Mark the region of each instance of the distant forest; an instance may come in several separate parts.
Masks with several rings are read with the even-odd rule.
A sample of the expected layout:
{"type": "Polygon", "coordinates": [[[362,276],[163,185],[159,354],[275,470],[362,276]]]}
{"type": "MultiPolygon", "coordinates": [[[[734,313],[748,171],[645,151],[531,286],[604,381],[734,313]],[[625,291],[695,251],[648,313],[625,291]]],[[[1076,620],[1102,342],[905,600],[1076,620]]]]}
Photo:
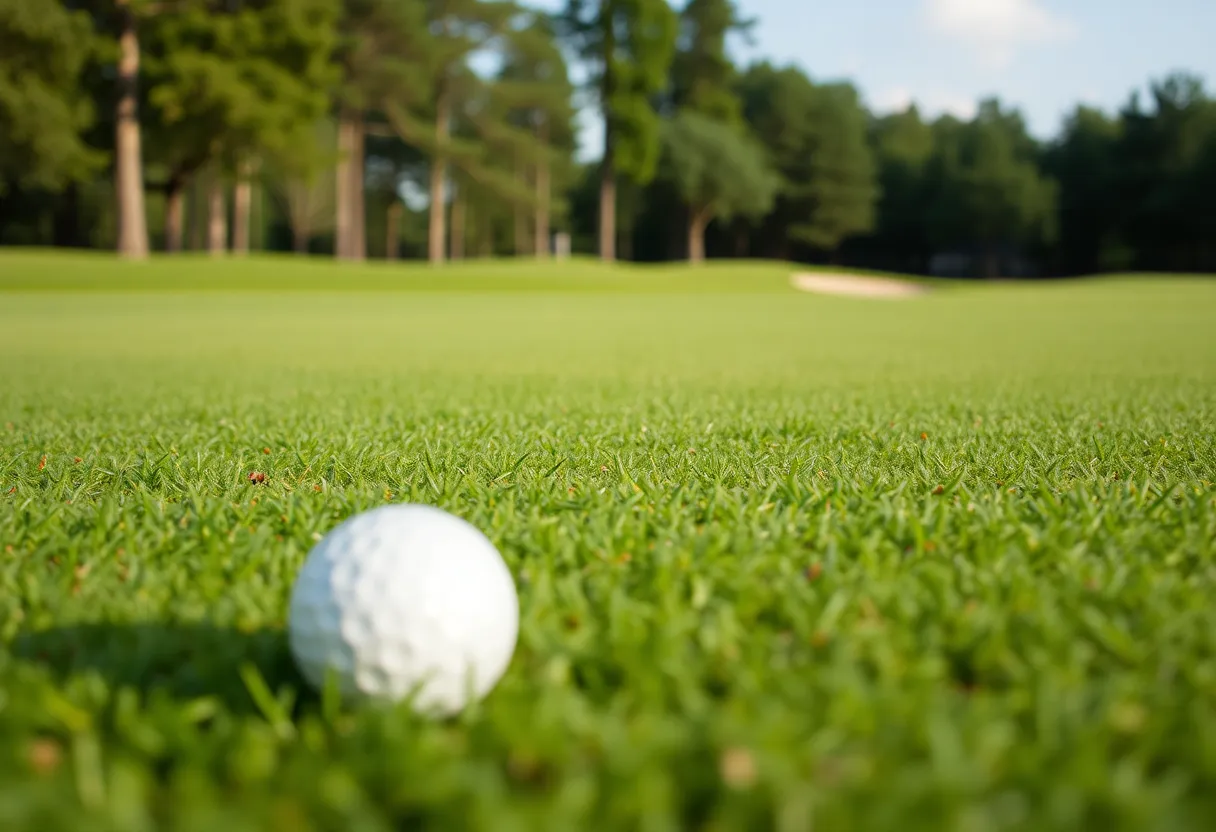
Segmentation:
{"type": "Polygon", "coordinates": [[[356,261],[368,258],[425,258],[432,262],[494,256],[551,257],[560,234],[580,253],[637,261],[767,258],[959,277],[1034,277],[1119,271],[1216,272],[1216,105],[1199,78],[1182,73],[1155,80],[1114,114],[1079,105],[1050,142],[1032,138],[1020,113],[996,100],[981,101],[974,119],[868,112],[852,84],[818,82],[796,67],[732,63],[726,41],[751,26],[733,0],[573,0],[556,16],[508,0],[0,0],[0,245],[98,248],[139,260],[155,250],[237,256],[252,251],[296,251],[356,261]],[[606,127],[603,159],[579,162],[575,119],[580,101],[598,109],[606,127]],[[587,71],[583,89],[571,79],[575,63],[587,71]]]}

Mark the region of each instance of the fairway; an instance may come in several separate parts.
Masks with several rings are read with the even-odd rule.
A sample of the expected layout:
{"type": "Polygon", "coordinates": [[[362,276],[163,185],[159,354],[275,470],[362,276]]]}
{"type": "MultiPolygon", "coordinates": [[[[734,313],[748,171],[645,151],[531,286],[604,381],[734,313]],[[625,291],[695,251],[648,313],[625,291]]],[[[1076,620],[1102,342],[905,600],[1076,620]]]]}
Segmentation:
{"type": "Polygon", "coordinates": [[[289,258],[120,265],[105,257],[17,253],[0,257],[0,829],[155,829],[830,830],[1213,829],[1216,816],[1216,282],[1154,277],[948,287],[896,303],[799,293],[780,263],[619,269],[586,263],[347,267],[289,258]],[[479,526],[505,556],[520,592],[520,642],[506,677],[482,703],[449,722],[425,722],[407,710],[346,707],[307,690],[292,664],[282,627],[294,574],[315,541],[352,513],[399,500],[435,504],[479,526]]]}

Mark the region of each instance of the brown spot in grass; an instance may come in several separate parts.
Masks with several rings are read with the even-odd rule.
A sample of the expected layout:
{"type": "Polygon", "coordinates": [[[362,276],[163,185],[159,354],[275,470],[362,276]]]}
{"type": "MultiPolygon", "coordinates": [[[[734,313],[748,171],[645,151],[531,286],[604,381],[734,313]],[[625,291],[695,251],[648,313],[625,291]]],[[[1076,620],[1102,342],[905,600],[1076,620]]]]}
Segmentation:
{"type": "Polygon", "coordinates": [[[257,471],[253,471],[248,476],[249,482],[253,484],[263,484],[266,480],[266,476],[263,472],[257,471]]]}
{"type": "Polygon", "coordinates": [[[313,487],[314,492],[321,492],[322,490],[322,486],[318,484],[313,487]]]}
{"type": "Polygon", "coordinates": [[[920,440],[925,441],[928,439],[928,435],[925,431],[920,434],[920,440]]]}
{"type": "Polygon", "coordinates": [[[939,495],[944,494],[945,490],[944,486],[940,484],[934,488],[932,493],[935,495],[939,495]]]}
{"type": "Polygon", "coordinates": [[[265,455],[270,455],[272,450],[268,447],[264,447],[261,452],[265,455]]]}
{"type": "Polygon", "coordinates": [[[41,470],[45,469],[47,462],[47,456],[45,455],[41,457],[41,459],[38,467],[40,471],[41,470]]]}
{"type": "Polygon", "coordinates": [[[805,571],[805,577],[810,581],[814,581],[821,577],[823,571],[821,563],[815,562],[808,566],[805,571]]]}
{"type": "Polygon", "coordinates": [[[935,542],[931,541],[925,541],[923,544],[923,550],[926,552],[932,552],[936,550],[937,546],[935,542]]]}
{"type": "Polygon", "coordinates": [[[40,776],[46,776],[55,772],[61,763],[63,755],[59,744],[52,739],[44,738],[32,740],[27,750],[27,759],[32,770],[40,776]]]}
{"type": "Polygon", "coordinates": [[[746,748],[737,747],[726,749],[721,755],[719,761],[719,771],[723,782],[730,788],[740,790],[750,788],[756,781],[758,772],[753,754],[746,748]]]}
{"type": "Polygon", "coordinates": [[[7,494],[12,494],[16,492],[17,488],[15,485],[8,490],[7,494]]]}
{"type": "Polygon", "coordinates": [[[827,632],[823,630],[816,630],[812,635],[810,641],[811,645],[816,648],[822,648],[827,646],[831,640],[831,635],[827,632]]]}
{"type": "Polygon", "coordinates": [[[79,464],[83,462],[83,458],[78,456],[77,456],[73,458],[73,460],[75,464],[79,464]]]}

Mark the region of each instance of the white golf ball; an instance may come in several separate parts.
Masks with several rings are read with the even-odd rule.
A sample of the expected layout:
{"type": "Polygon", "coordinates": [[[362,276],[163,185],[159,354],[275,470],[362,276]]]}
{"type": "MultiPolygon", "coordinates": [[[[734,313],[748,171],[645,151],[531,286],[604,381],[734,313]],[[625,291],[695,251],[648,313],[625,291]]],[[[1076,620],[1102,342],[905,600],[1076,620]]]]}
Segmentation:
{"type": "Polygon", "coordinates": [[[377,508],[349,518],[323,538],[309,553],[293,587],[289,611],[289,644],[296,662],[308,683],[320,688],[332,671],[344,697],[396,702],[415,692],[417,710],[451,715],[484,696],[496,685],[512,660],[518,632],[518,599],[510,571],[490,540],[473,525],[436,507],[402,503],[377,508]]]}

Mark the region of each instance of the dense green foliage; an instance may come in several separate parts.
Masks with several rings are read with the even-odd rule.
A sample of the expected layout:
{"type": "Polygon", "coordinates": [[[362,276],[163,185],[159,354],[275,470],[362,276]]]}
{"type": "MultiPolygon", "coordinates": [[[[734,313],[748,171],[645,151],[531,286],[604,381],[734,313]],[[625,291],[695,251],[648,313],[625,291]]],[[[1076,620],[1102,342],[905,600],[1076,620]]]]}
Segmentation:
{"type": "Polygon", "coordinates": [[[726,122],[716,121],[691,110],[679,113],[664,124],[664,174],[687,207],[689,216],[688,239],[690,260],[699,262],[704,256],[704,236],[707,224],[715,218],[729,219],[737,216],[753,219],[763,216],[770,208],[779,185],[778,177],[769,167],[765,153],[750,136],[726,122]]]}
{"type": "MultiPolygon", "coordinates": [[[[403,256],[442,260],[505,254],[547,257],[558,232],[570,232],[575,251],[644,262],[687,257],[696,210],[675,186],[663,154],[665,125],[685,111],[741,131],[739,145],[762,144],[767,164],[739,166],[740,176],[769,167],[782,178],[778,194],[762,217],[709,222],[702,236],[709,257],[766,258],[952,276],[1031,276],[1117,270],[1188,272],[1216,270],[1216,103],[1197,78],[1181,73],[1154,80],[1114,114],[1079,106],[1050,141],[1030,137],[1020,112],[997,99],[980,102],[973,119],[870,112],[850,82],[824,82],[796,66],[736,65],[730,45],[750,32],[746,3],[730,0],[570,0],[544,12],[515,0],[0,0],[0,244],[114,247],[139,260],[147,248],[246,252],[249,247],[331,253],[344,260],[403,256]],[[605,149],[600,159],[579,158],[578,108],[603,121],[605,149]]],[[[764,191],[762,176],[744,190],[764,191]]]]}
{"type": "MultiPolygon", "coordinates": [[[[476,828],[480,829],[1209,829],[1216,814],[1216,606],[1216,341],[1213,286],[1197,280],[1116,281],[951,290],[895,305],[791,293],[776,276],[707,270],[639,270],[668,281],[668,292],[636,294],[650,279],[588,263],[556,292],[511,263],[451,272],[503,291],[437,292],[427,269],[309,265],[302,273],[313,289],[342,275],[364,291],[263,291],[295,279],[293,261],[257,260],[227,267],[182,257],[122,270],[156,291],[92,292],[4,291],[0,302],[0,825],[7,830],[476,828]],[[508,559],[521,593],[521,640],[508,674],[482,705],[450,723],[426,724],[406,711],[344,708],[301,687],[281,633],[290,583],[310,545],[350,513],[399,499],[437,504],[483,527],[508,559]],[[244,291],[174,291],[228,279],[244,291]]],[[[39,269],[80,281],[110,261],[24,256],[0,261],[4,280],[39,269]]]]}
{"type": "Polygon", "coordinates": [[[688,0],[680,15],[680,32],[668,87],[671,109],[690,111],[713,120],[736,126],[742,123],[741,103],[736,89],[738,72],[728,52],[727,37],[732,34],[749,31],[752,22],[741,20],[734,0],[688,0]]]}
{"type": "Polygon", "coordinates": [[[98,154],[86,146],[82,134],[93,125],[95,114],[93,104],[81,88],[84,68],[95,46],[87,16],[41,0],[0,0],[0,187],[1,198],[13,187],[55,190],[93,171],[99,161],[98,154]]]}

